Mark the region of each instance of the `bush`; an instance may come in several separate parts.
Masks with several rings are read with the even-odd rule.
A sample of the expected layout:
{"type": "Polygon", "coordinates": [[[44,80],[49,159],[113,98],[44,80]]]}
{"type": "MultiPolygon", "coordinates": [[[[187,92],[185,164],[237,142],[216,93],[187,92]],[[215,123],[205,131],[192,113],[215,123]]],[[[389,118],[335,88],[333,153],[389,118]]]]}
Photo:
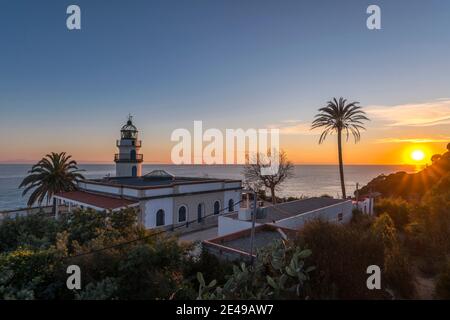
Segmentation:
{"type": "Polygon", "coordinates": [[[247,266],[244,262],[239,266],[233,265],[233,272],[223,286],[217,285],[217,281],[213,280],[208,283],[204,278],[202,273],[197,273],[197,279],[199,283],[198,299],[303,299],[308,298],[310,274],[315,268],[306,263],[307,258],[311,255],[311,250],[304,250],[290,241],[287,242],[279,240],[266,247],[258,252],[254,266],[247,266]]]}
{"type": "Polygon", "coordinates": [[[403,298],[410,298],[414,296],[415,292],[415,287],[413,281],[414,276],[410,267],[409,257],[405,250],[402,249],[394,223],[389,215],[385,213],[377,217],[372,227],[372,231],[374,234],[384,246],[384,271],[383,273],[386,284],[389,288],[393,289],[397,295],[403,298]]]}
{"type": "Polygon", "coordinates": [[[385,257],[384,276],[387,286],[393,289],[396,294],[402,298],[413,298],[415,294],[415,286],[413,281],[414,277],[410,261],[406,252],[398,247],[396,247],[385,252],[385,257]]]}
{"type": "Polygon", "coordinates": [[[411,209],[410,205],[406,201],[399,198],[384,198],[386,199],[381,199],[375,202],[374,212],[378,215],[380,215],[384,213],[388,214],[393,221],[396,229],[402,231],[406,225],[410,222],[410,213],[411,209]]]}
{"type": "Polygon", "coordinates": [[[373,217],[367,214],[364,214],[361,210],[354,208],[352,211],[352,217],[350,222],[352,226],[356,228],[367,229],[370,227],[373,221],[373,217]]]}
{"type": "Polygon", "coordinates": [[[449,300],[450,298],[450,263],[448,263],[446,267],[443,271],[437,278],[436,284],[436,288],[435,293],[437,298],[442,299],[449,300]]]}
{"type": "Polygon", "coordinates": [[[204,250],[203,249],[199,257],[194,256],[189,258],[189,263],[184,264],[184,273],[187,281],[196,289],[198,285],[197,276],[198,271],[202,273],[204,278],[207,282],[214,280],[216,280],[218,284],[224,284],[227,280],[227,275],[232,274],[233,270],[233,263],[228,261],[224,261],[220,260],[215,256],[211,254],[204,250]]]}
{"type": "Polygon", "coordinates": [[[445,266],[446,259],[450,253],[450,243],[449,239],[450,231],[450,195],[450,174],[447,174],[429,190],[423,198],[421,204],[413,209],[411,216],[411,223],[406,226],[405,231],[405,242],[410,252],[418,258],[420,263],[420,269],[424,272],[430,275],[435,275],[441,271],[445,266]]]}
{"type": "Polygon", "coordinates": [[[0,252],[13,251],[19,247],[38,248],[48,248],[55,241],[58,230],[58,224],[53,218],[43,213],[39,213],[15,218],[7,218],[0,223],[0,252]]]}
{"type": "Polygon", "coordinates": [[[371,265],[377,265],[381,267],[384,265],[384,247],[377,237],[369,230],[364,231],[351,225],[339,225],[321,221],[313,221],[306,224],[298,241],[312,250],[311,262],[317,269],[311,274],[311,298],[316,299],[378,299],[387,297],[385,292],[377,290],[369,290],[366,285],[367,275],[367,267],[371,265]]]}
{"type": "MultiPolygon", "coordinates": [[[[50,219],[42,215],[34,215],[12,221],[0,226],[0,235],[9,241],[1,243],[8,250],[0,254],[0,299],[166,299],[172,298],[179,288],[185,286],[183,269],[191,262],[188,257],[189,247],[179,245],[176,239],[154,235],[136,223],[136,213],[132,208],[115,213],[100,213],[89,210],[79,210],[62,216],[60,220],[50,219]],[[66,286],[67,275],[66,268],[73,263],[82,269],[82,290],[76,292],[68,290],[66,286]],[[82,256],[72,257],[83,253],[91,253],[82,256]],[[109,249],[97,251],[106,247],[109,249]],[[139,237],[144,239],[136,241],[139,237]]],[[[187,291],[183,298],[195,298],[195,292],[187,291]]]]}
{"type": "Polygon", "coordinates": [[[0,254],[0,273],[3,277],[0,286],[0,299],[13,299],[17,298],[36,299],[54,299],[58,297],[58,293],[63,286],[65,287],[65,282],[61,282],[58,275],[66,275],[62,268],[62,261],[57,251],[50,249],[34,251],[20,248],[14,251],[6,253],[0,254]]]}

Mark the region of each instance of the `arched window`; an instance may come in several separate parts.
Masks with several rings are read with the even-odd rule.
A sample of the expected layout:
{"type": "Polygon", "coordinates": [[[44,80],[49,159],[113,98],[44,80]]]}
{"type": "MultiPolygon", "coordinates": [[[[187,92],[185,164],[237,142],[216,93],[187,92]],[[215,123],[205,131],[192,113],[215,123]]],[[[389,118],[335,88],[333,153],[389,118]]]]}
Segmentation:
{"type": "Polygon", "coordinates": [[[203,218],[203,210],[204,206],[201,202],[200,204],[198,204],[197,212],[198,218],[198,222],[201,222],[203,218]]]}
{"type": "Polygon", "coordinates": [[[229,199],[228,204],[228,210],[229,212],[233,212],[234,210],[234,201],[233,199],[229,199]]]}
{"type": "Polygon", "coordinates": [[[156,218],[156,226],[161,226],[165,225],[165,214],[164,210],[161,209],[157,211],[156,218]]]}
{"type": "Polygon", "coordinates": [[[185,222],[186,220],[186,212],[187,214],[186,206],[181,206],[178,211],[178,222],[185,222]]]}
{"type": "Polygon", "coordinates": [[[138,167],[134,166],[132,168],[132,177],[136,177],[137,175],[137,168],[138,167]]]}
{"type": "Polygon", "coordinates": [[[215,201],[214,206],[214,214],[216,215],[220,213],[220,203],[219,201],[215,201]]]}

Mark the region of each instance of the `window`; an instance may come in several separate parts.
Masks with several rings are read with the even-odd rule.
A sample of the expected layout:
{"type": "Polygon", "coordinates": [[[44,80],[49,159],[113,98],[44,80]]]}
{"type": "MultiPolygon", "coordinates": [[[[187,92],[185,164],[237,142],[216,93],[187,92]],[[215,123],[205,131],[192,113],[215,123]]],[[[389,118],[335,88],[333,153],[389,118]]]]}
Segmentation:
{"type": "Polygon", "coordinates": [[[219,201],[215,201],[214,206],[214,214],[216,215],[220,213],[220,203],[219,201]]]}
{"type": "Polygon", "coordinates": [[[229,212],[233,212],[234,210],[234,200],[232,199],[231,198],[228,202],[228,210],[229,212]]]}
{"type": "Polygon", "coordinates": [[[178,220],[179,222],[183,222],[186,221],[186,215],[187,209],[186,211],[186,206],[181,206],[178,211],[178,220]]]}
{"type": "Polygon", "coordinates": [[[136,177],[137,175],[137,168],[138,167],[134,166],[132,168],[132,177],[136,177]]]}
{"type": "Polygon", "coordinates": [[[165,225],[165,214],[164,210],[161,209],[157,211],[156,218],[156,226],[161,226],[165,225]]]}
{"type": "Polygon", "coordinates": [[[130,160],[134,160],[132,161],[136,160],[136,150],[131,150],[130,153],[130,160]]]}
{"type": "Polygon", "coordinates": [[[338,221],[342,221],[343,219],[343,213],[339,213],[338,216],[338,221]]]}
{"type": "Polygon", "coordinates": [[[200,222],[202,221],[203,215],[203,209],[204,205],[202,203],[198,204],[197,212],[198,218],[198,220],[196,221],[200,222]]]}

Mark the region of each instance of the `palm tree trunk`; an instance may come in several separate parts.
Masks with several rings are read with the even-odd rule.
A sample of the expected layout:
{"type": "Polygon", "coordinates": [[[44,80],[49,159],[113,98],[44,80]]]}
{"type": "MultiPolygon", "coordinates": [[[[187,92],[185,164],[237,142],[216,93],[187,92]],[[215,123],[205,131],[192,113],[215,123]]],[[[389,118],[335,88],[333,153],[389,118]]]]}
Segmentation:
{"type": "Polygon", "coordinates": [[[344,178],[343,162],[342,151],[342,130],[340,129],[338,129],[338,148],[339,164],[340,178],[342,194],[343,199],[346,199],[346,194],[344,178]]]}

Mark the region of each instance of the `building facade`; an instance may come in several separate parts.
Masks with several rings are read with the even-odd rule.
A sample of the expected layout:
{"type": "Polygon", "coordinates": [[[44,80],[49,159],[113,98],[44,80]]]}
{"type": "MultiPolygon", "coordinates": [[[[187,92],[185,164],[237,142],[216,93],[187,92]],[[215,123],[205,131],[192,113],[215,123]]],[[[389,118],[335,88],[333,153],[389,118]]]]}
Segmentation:
{"type": "Polygon", "coordinates": [[[89,208],[99,211],[116,211],[132,207],[139,209],[139,220],[147,229],[158,228],[172,228],[183,225],[188,226],[206,224],[206,220],[217,222],[218,215],[238,212],[241,196],[242,184],[240,180],[188,177],[180,177],[174,176],[162,170],[155,170],[142,176],[142,167],[143,155],[138,153],[142,143],[138,139],[138,129],[133,125],[131,116],[121,130],[121,138],[117,143],[120,152],[115,155],[116,171],[116,177],[107,177],[100,179],[83,180],[77,182],[77,190],[58,194],[54,196],[58,205],[65,205],[70,211],[74,208],[89,208]]]}
{"type": "MultiPolygon", "coordinates": [[[[325,221],[343,224],[347,223],[351,220],[353,206],[351,200],[336,199],[324,197],[315,197],[311,198],[276,204],[261,205],[258,209],[255,222],[257,226],[266,224],[270,224],[282,227],[294,229],[300,229],[303,225],[309,221],[318,219],[325,221]]],[[[222,236],[250,228],[252,225],[252,207],[242,207],[239,212],[231,214],[220,216],[218,224],[218,235],[222,236]]]]}

